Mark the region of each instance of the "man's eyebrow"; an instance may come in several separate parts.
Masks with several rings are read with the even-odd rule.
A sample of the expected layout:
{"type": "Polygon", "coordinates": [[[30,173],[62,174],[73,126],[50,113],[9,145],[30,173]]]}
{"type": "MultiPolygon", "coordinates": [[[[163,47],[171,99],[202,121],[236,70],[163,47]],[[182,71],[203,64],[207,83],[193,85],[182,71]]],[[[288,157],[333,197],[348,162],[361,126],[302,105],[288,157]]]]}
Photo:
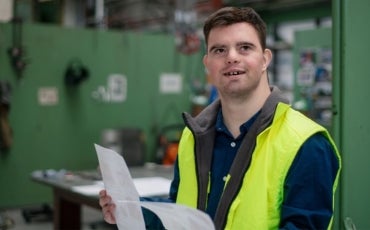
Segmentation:
{"type": "Polygon", "coordinates": [[[257,46],[253,43],[245,41],[241,42],[238,42],[237,45],[240,46],[246,46],[255,47],[257,46]]]}
{"type": "Polygon", "coordinates": [[[215,49],[224,48],[227,46],[220,44],[216,44],[212,45],[209,49],[209,51],[211,51],[215,49]]]}

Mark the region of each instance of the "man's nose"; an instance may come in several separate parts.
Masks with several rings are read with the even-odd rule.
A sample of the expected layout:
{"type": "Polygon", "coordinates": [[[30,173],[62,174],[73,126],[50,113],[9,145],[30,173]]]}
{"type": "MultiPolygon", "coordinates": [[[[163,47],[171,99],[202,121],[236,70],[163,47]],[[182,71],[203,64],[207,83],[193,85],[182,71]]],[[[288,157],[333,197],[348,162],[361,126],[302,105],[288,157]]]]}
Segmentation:
{"type": "Polygon", "coordinates": [[[240,62],[239,61],[239,57],[238,52],[234,49],[230,49],[227,54],[227,55],[226,59],[227,63],[231,64],[240,62]]]}

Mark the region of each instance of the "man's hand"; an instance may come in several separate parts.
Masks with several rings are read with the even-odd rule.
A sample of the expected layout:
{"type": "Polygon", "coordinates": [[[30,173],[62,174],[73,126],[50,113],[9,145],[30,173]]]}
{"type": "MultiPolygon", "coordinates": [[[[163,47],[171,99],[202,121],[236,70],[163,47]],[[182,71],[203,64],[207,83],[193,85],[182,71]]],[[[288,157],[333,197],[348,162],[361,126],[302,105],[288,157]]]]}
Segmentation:
{"type": "Polygon", "coordinates": [[[115,205],[116,204],[112,203],[112,197],[107,194],[106,190],[101,190],[99,193],[99,205],[101,206],[103,214],[104,219],[107,223],[112,224],[116,224],[115,216],[114,215],[115,205]]]}

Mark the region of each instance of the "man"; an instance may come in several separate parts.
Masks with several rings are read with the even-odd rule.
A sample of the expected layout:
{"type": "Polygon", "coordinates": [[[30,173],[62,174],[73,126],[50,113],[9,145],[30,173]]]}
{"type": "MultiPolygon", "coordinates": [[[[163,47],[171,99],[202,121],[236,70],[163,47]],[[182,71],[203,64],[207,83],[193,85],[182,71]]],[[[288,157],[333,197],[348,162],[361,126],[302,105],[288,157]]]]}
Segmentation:
{"type": "MultiPolygon", "coordinates": [[[[272,53],[266,46],[266,25],[253,9],[225,7],[212,14],[205,22],[204,33],[207,50],[203,62],[218,92],[219,100],[215,101],[194,118],[187,113],[183,115],[186,126],[181,137],[175,171],[170,193],[170,201],[196,208],[205,211],[213,219],[217,229],[327,229],[331,227],[333,216],[334,193],[337,186],[341,163],[338,151],[331,137],[325,129],[289,106],[277,88],[268,86],[267,68],[272,58],[272,53]]],[[[112,213],[114,206],[109,195],[102,190],[100,200],[105,220],[110,223],[116,223],[112,213]]]]}

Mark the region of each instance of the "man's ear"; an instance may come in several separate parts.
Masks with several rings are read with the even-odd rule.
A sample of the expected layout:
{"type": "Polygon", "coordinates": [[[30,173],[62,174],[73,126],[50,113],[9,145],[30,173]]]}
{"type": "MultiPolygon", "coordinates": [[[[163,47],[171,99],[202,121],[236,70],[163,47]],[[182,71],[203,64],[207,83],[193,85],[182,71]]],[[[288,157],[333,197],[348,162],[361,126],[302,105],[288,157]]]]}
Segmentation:
{"type": "Polygon", "coordinates": [[[264,55],[264,66],[263,70],[266,70],[268,67],[272,59],[272,53],[270,49],[265,49],[264,52],[263,57],[264,55]]]}
{"type": "Polygon", "coordinates": [[[206,53],[203,57],[203,64],[205,67],[208,73],[208,71],[207,65],[208,67],[207,63],[208,65],[207,60],[208,57],[206,53]]]}

